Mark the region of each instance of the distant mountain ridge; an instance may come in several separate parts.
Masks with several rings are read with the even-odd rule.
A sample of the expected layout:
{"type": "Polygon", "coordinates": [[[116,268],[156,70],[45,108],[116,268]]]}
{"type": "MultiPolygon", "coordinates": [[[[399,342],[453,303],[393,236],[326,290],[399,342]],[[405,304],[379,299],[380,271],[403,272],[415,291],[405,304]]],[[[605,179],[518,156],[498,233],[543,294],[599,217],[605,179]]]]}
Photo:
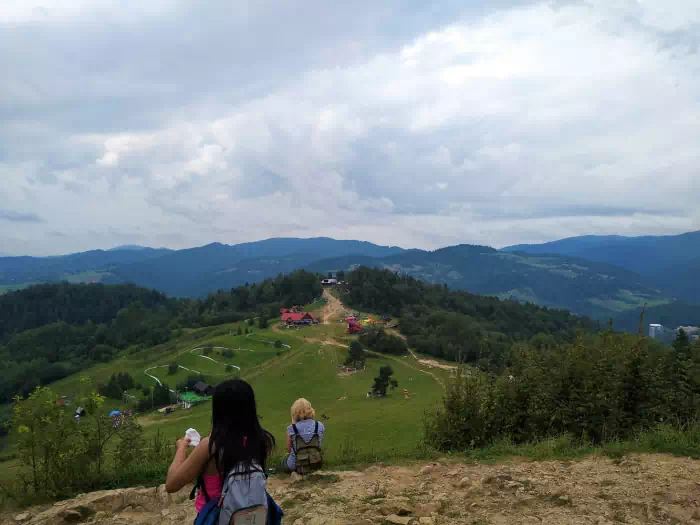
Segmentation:
{"type": "Polygon", "coordinates": [[[412,250],[382,258],[343,257],[316,262],[305,269],[321,272],[347,270],[360,265],[378,267],[409,275],[427,282],[447,284],[449,287],[483,295],[490,295],[559,308],[565,308],[575,313],[603,319],[645,304],[665,304],[672,301],[671,297],[652,287],[646,286],[639,274],[607,264],[556,255],[533,255],[504,252],[489,247],[468,245],[459,245],[432,251],[412,250]]]}
{"type": "Polygon", "coordinates": [[[231,245],[213,243],[199,247],[181,250],[173,250],[128,246],[106,251],[100,250],[55,257],[14,257],[0,258],[0,285],[32,284],[62,281],[79,282],[132,283],[161,291],[169,295],[199,297],[216,290],[230,288],[292,271],[322,258],[354,254],[373,257],[381,257],[404,251],[398,247],[379,246],[365,241],[341,240],[320,237],[307,239],[293,238],[274,238],[261,241],[231,245]]]}
{"type": "Polygon", "coordinates": [[[674,295],[688,301],[700,303],[700,230],[679,235],[630,237],[616,236],[590,236],[574,237],[536,245],[518,245],[502,248],[506,252],[519,252],[531,254],[548,254],[578,257],[614,265],[640,274],[650,286],[664,288],[674,295]]]}
{"type": "MultiPolygon", "coordinates": [[[[644,305],[659,318],[686,319],[685,323],[694,322],[695,316],[692,305],[675,299],[700,293],[700,279],[693,278],[700,269],[700,257],[688,260],[687,249],[680,258],[680,266],[671,272],[642,275],[631,269],[586,257],[588,251],[602,259],[608,246],[621,243],[638,248],[659,239],[651,237],[637,238],[630,245],[624,237],[614,236],[600,237],[589,236],[558,241],[547,245],[520,246],[499,250],[486,246],[460,245],[429,251],[376,245],[369,242],[326,238],[276,238],[234,245],[217,243],[181,250],[172,250],[127,246],[108,251],[98,250],[58,257],[37,258],[27,257],[0,258],[0,293],[22,285],[61,281],[77,282],[130,283],[160,291],[175,297],[202,297],[209,293],[260,281],[301,268],[323,273],[363,266],[388,269],[413,276],[430,283],[446,284],[452,288],[558,308],[599,319],[616,318],[626,312],[638,312],[644,305]],[[665,313],[664,305],[674,305],[672,317],[665,313]],[[556,249],[574,254],[548,254],[556,249]],[[679,275],[684,285],[677,285],[679,275]]],[[[692,243],[695,234],[687,234],[672,242],[692,243]]],[[[632,315],[624,321],[627,326],[632,326],[632,315]]]]}
{"type": "Polygon", "coordinates": [[[27,256],[13,257],[0,257],[0,285],[33,284],[65,280],[90,281],[90,279],[81,279],[80,273],[87,272],[107,271],[115,265],[126,264],[156,258],[171,252],[167,249],[144,248],[139,250],[128,249],[124,250],[95,250],[60,256],[42,257],[31,257],[27,256]]]}

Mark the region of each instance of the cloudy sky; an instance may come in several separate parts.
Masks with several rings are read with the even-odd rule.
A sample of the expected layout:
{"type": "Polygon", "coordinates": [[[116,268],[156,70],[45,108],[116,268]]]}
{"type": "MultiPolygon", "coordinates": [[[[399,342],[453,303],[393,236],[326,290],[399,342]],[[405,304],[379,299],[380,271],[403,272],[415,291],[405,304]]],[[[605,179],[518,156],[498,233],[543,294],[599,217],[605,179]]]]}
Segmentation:
{"type": "Polygon", "coordinates": [[[277,236],[329,236],[426,249],[465,242],[501,246],[591,233],[668,234],[700,229],[700,3],[696,0],[606,0],[538,2],[509,0],[353,0],[348,2],[260,0],[1,0],[0,11],[0,252],[8,254],[54,254],[131,244],[182,248],[216,241],[233,243],[277,236]]]}

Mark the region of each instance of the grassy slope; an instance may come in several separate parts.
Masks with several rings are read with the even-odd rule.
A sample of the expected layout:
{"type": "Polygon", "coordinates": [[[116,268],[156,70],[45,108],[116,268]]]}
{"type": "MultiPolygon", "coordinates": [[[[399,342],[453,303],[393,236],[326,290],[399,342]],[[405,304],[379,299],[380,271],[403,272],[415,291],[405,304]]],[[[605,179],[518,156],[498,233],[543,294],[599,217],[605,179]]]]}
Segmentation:
{"type": "MultiPolygon", "coordinates": [[[[443,392],[440,382],[447,377],[447,373],[438,369],[421,371],[420,367],[412,357],[375,356],[367,361],[367,369],[352,375],[338,375],[337,365],[344,363],[347,350],[340,345],[349,343],[353,339],[345,334],[345,324],[338,322],[289,330],[275,327],[264,330],[255,329],[247,336],[235,336],[237,325],[231,324],[194,330],[183,330],[179,338],[164,345],[125,353],[112,362],[96,366],[52,384],[52,388],[64,396],[81,392],[81,378],[89,377],[93,385],[107,381],[111,374],[118,371],[129,372],[136,382],[148,386],[154,383],[143,371],[154,366],[164,366],[171,362],[205,373],[212,384],[234,374],[227,373],[224,365],[218,365],[200,357],[191,349],[205,345],[224,346],[234,350],[234,358],[227,359],[213,351],[211,359],[241,366],[241,377],[250,381],[255,389],[263,426],[273,433],[278,443],[277,456],[284,453],[285,431],[290,419],[289,410],[292,402],[299,397],[307,397],[317,409],[317,417],[328,426],[324,445],[327,460],[332,463],[347,459],[351,460],[410,456],[421,440],[423,414],[436,405],[443,392]],[[386,364],[393,366],[400,387],[385,399],[366,399],[379,367],[386,364]],[[292,348],[278,350],[270,343],[279,339],[292,348]],[[410,399],[404,399],[401,391],[405,388],[410,391],[410,399]],[[331,340],[339,344],[325,344],[331,340]]],[[[188,410],[164,415],[152,413],[140,417],[147,438],[159,431],[173,441],[183,435],[186,428],[195,427],[204,435],[210,429],[211,405],[206,403],[188,410]]],[[[170,377],[165,367],[148,372],[173,388],[177,382],[185,379],[190,372],[180,370],[170,377]]],[[[106,410],[125,407],[120,401],[108,400],[106,410]]],[[[14,470],[14,461],[3,463],[4,471],[14,470]]],[[[138,397],[142,397],[141,391],[131,391],[138,397]]]]}

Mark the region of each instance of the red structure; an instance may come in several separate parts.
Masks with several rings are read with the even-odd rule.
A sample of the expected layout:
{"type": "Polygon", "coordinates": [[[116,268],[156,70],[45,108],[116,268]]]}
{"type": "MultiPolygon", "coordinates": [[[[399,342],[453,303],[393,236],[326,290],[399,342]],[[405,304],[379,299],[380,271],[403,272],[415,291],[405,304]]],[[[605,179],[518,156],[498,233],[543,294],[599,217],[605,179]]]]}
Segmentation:
{"type": "Polygon", "coordinates": [[[360,332],[361,330],[361,326],[356,320],[354,317],[349,317],[347,320],[347,328],[346,332],[349,334],[355,334],[360,332]]]}
{"type": "Polygon", "coordinates": [[[288,311],[282,313],[282,317],[281,322],[288,324],[312,324],[315,320],[312,314],[308,312],[292,312],[288,311]]]}

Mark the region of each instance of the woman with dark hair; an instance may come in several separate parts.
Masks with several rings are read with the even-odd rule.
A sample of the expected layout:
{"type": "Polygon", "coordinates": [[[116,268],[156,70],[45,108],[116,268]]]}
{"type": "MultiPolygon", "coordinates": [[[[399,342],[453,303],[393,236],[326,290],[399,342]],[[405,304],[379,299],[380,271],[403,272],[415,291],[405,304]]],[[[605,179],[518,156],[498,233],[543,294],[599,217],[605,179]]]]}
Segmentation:
{"type": "Polygon", "coordinates": [[[166,488],[167,492],[176,492],[189,483],[197,480],[199,489],[195,504],[198,514],[209,501],[219,499],[225,483],[229,491],[223,502],[220,522],[228,523],[232,514],[241,509],[262,505],[267,506],[267,501],[260,502],[260,494],[265,495],[265,463],[275,445],[274,437],[260,426],[253,389],[247,382],[239,379],[226,380],[214,388],[212,403],[212,428],[210,436],[201,440],[188,457],[187,450],[190,440],[185,438],[178,440],[176,453],[167,475],[166,488]]]}

